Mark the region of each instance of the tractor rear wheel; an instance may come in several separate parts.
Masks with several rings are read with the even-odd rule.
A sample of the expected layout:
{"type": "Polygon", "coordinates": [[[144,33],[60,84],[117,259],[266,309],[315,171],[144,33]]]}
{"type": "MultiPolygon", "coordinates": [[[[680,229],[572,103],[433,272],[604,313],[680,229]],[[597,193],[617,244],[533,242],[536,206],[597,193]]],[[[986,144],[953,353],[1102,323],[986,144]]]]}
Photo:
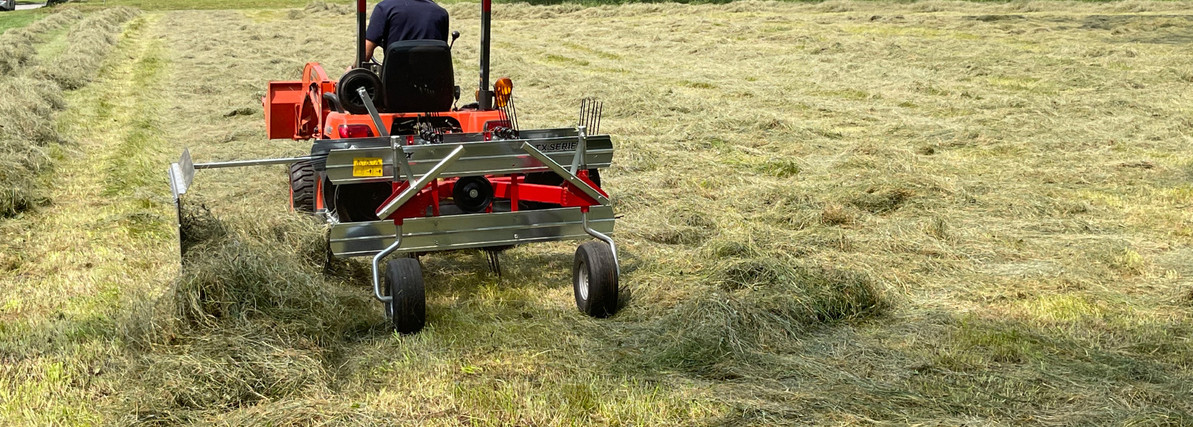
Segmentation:
{"type": "Polygon", "coordinates": [[[576,251],[573,272],[573,281],[576,304],[579,310],[592,317],[601,318],[612,316],[618,309],[618,273],[614,255],[609,245],[603,242],[591,241],[580,245],[576,251]]]}
{"type": "Polygon", "coordinates": [[[299,161],[290,165],[290,192],[291,206],[294,211],[308,213],[315,211],[316,175],[314,168],[310,161],[299,161]]]}
{"type": "Polygon", "coordinates": [[[421,267],[418,260],[414,258],[397,258],[389,261],[387,265],[385,285],[389,292],[391,300],[387,311],[391,318],[396,331],[403,334],[410,334],[418,332],[424,327],[426,307],[425,296],[425,289],[421,267]]]}

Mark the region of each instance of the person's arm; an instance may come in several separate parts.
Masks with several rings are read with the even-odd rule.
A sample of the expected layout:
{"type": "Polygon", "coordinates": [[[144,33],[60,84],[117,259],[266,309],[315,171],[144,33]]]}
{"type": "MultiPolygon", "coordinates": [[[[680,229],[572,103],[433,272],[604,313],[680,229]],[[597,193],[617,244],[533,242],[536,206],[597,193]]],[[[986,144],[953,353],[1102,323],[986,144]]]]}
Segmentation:
{"type": "MultiPolygon", "coordinates": [[[[375,49],[379,46],[383,45],[383,41],[387,33],[388,17],[384,11],[380,10],[380,3],[374,10],[366,30],[365,37],[365,61],[367,62],[373,58],[375,49]]],[[[358,66],[363,66],[363,64],[358,64],[358,66]]]]}
{"type": "Polygon", "coordinates": [[[365,46],[365,57],[364,59],[366,63],[371,60],[374,56],[374,52],[378,45],[371,40],[366,39],[365,46]]]}

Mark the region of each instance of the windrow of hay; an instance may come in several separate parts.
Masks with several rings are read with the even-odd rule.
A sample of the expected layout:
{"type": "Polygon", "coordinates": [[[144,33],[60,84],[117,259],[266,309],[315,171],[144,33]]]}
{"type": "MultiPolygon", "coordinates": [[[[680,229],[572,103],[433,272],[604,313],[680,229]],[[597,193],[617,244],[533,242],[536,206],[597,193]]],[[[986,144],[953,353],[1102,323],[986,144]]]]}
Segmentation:
{"type": "Polygon", "coordinates": [[[354,13],[355,9],[354,5],[328,3],[321,1],[311,1],[304,7],[303,12],[308,13],[327,13],[337,15],[345,15],[354,13]]]}
{"type": "Polygon", "coordinates": [[[181,273],[169,291],[155,300],[135,302],[123,326],[123,337],[138,356],[134,362],[136,382],[155,392],[137,393],[138,418],[183,421],[189,416],[201,416],[207,411],[222,411],[285,398],[294,398],[327,391],[331,378],[325,366],[348,338],[368,333],[383,324],[371,300],[324,273],[324,228],[308,218],[284,215],[252,223],[226,223],[214,217],[201,203],[184,204],[185,252],[181,273]]]}
{"type": "Polygon", "coordinates": [[[67,37],[68,49],[55,64],[42,64],[34,74],[54,82],[64,89],[76,89],[91,81],[111,49],[115,45],[120,26],[139,13],[134,9],[125,7],[109,8],[88,16],[72,27],[67,37]]]}
{"type": "MultiPolygon", "coordinates": [[[[984,18],[1025,5],[881,4],[836,1],[811,5],[747,2],[716,6],[642,5],[603,8],[504,6],[494,28],[494,73],[516,80],[525,120],[536,127],[573,123],[576,98],[592,94],[606,99],[606,131],[614,133],[619,154],[605,179],[622,220],[616,234],[629,301],[613,319],[588,320],[571,305],[569,245],[526,245],[505,253],[506,277],[488,275],[471,254],[433,254],[423,258],[428,288],[428,329],[413,337],[390,336],[363,277],[318,276],[318,230],[303,224],[273,225],[285,206],[284,171],[225,171],[202,176],[194,192],[219,201],[208,205],[223,217],[266,221],[251,227],[229,222],[189,229],[187,265],[172,288],[138,324],[155,326],[148,334],[132,334],[130,387],[119,389],[139,418],[234,424],[398,423],[557,424],[995,424],[1039,420],[1054,424],[1110,424],[1136,420],[1182,422],[1189,411],[1189,306],[1164,307],[1173,285],[1187,282],[1188,218],[1172,212],[1189,203],[1186,102],[1188,61],[1176,45],[1130,42],[1157,37],[1153,17],[1136,16],[1129,33],[1083,28],[1088,13],[1113,13],[1112,6],[1030,3],[1057,13],[984,18]],[[1092,258],[1089,251],[1110,238],[1128,243],[1092,258]],[[1179,327],[1135,323],[1135,319],[1161,316],[1179,327]],[[1145,160],[1152,168],[1121,167],[1145,160]]],[[[163,125],[175,147],[189,146],[198,160],[282,156],[307,149],[303,143],[263,141],[261,115],[228,114],[254,105],[266,79],[294,79],[305,61],[320,60],[333,74],[352,61],[352,18],[334,14],[178,11],[163,16],[156,31],[174,48],[163,125]],[[197,74],[231,83],[217,91],[197,74]]],[[[476,64],[476,4],[456,4],[452,20],[465,33],[452,54],[459,64],[476,64]]],[[[474,72],[460,65],[457,82],[474,72]]]]}
{"type": "Polygon", "coordinates": [[[24,29],[7,31],[1,38],[7,39],[0,49],[17,49],[9,52],[0,52],[0,69],[8,68],[1,74],[13,74],[17,76],[0,80],[0,116],[5,119],[0,128],[0,217],[11,216],[37,205],[42,198],[39,176],[50,164],[49,146],[62,142],[53,122],[54,113],[66,107],[61,94],[63,89],[75,89],[86,83],[98,70],[111,47],[115,44],[120,25],[138,14],[134,9],[121,7],[103,10],[80,20],[81,13],[72,10],[55,14],[24,29]],[[68,22],[74,22],[67,37],[72,47],[52,64],[38,64],[36,70],[22,74],[19,68],[29,63],[33,58],[34,49],[31,45],[38,41],[38,35],[60,28],[68,22]]]}
{"type": "Polygon", "coordinates": [[[660,337],[651,340],[648,363],[660,366],[706,374],[724,374],[721,362],[730,360],[739,367],[756,363],[761,355],[782,352],[802,336],[817,329],[837,322],[863,319],[880,314],[889,304],[876,284],[864,274],[809,265],[787,255],[758,250],[749,244],[724,240],[712,240],[706,247],[707,256],[720,260],[705,268],[703,285],[698,294],[685,299],[659,319],[660,337]]]}
{"type": "Polygon", "coordinates": [[[54,112],[62,109],[64,105],[61,92],[53,85],[37,79],[24,77],[0,80],[0,92],[6,96],[0,97],[0,117],[5,117],[5,123],[0,128],[0,216],[8,216],[29,208],[37,202],[39,187],[38,176],[51,162],[46,147],[60,141],[52,120],[54,112]]]}
{"type": "Polygon", "coordinates": [[[81,12],[72,9],[52,14],[23,28],[11,29],[4,32],[0,37],[0,76],[6,76],[18,71],[32,59],[36,53],[34,46],[45,34],[63,27],[83,17],[81,12]]]}

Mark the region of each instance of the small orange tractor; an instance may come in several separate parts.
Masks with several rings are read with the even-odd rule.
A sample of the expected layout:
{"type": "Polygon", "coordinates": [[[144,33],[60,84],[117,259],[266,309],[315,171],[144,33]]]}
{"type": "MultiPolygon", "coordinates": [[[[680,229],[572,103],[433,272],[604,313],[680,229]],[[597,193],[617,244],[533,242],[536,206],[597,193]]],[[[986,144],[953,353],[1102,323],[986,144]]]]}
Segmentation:
{"type": "Polygon", "coordinates": [[[602,105],[591,98],[581,99],[577,125],[563,128],[519,129],[510,78],[501,78],[489,87],[490,0],[483,0],[481,16],[480,79],[475,101],[458,107],[461,89],[455,85],[450,48],[460,33],[453,31],[451,44],[443,40],[398,41],[386,47],[382,65],[364,62],[365,0],[357,0],[357,66],[332,81],[318,63],[306,64],[301,81],[273,81],[263,101],[268,138],[310,141],[310,154],[302,157],[194,163],[188,150],[169,169],[170,183],[179,212],[196,170],[276,164],[289,164],[290,200],[293,210],[318,215],[329,224],[328,247],[333,257],[371,257],[373,292],[400,333],[415,333],[423,328],[426,317],[425,286],[418,254],[476,248],[488,252],[490,267],[500,274],[499,251],[525,243],[595,238],[578,246],[573,265],[573,289],[577,307],[589,316],[608,317],[618,309],[619,266],[612,234],[615,219],[607,193],[600,186],[599,169],[608,167],[614,154],[610,136],[599,134],[602,105]]]}

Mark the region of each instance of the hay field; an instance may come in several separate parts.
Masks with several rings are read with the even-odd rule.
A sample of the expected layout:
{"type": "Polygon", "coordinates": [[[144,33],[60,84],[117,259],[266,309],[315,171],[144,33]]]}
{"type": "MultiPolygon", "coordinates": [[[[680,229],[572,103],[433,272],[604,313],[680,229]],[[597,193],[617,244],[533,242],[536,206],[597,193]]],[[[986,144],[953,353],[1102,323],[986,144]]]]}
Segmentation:
{"type": "MultiPolygon", "coordinates": [[[[352,61],[352,17],[339,8],[145,11],[128,25],[95,81],[68,94],[56,127],[72,147],[48,174],[52,204],[1,223],[0,423],[7,424],[572,424],[896,424],[1193,425],[1193,113],[1193,3],[1176,2],[975,4],[939,2],[905,4],[740,2],[723,5],[495,6],[494,74],[512,76],[522,124],[532,127],[572,124],[580,97],[595,95],[606,101],[603,130],[616,138],[615,166],[601,176],[622,217],[617,230],[628,303],[612,320],[587,319],[574,308],[569,283],[573,243],[526,246],[505,253],[502,279],[487,272],[481,253],[425,256],[429,326],[417,336],[393,336],[365,286],[367,269],[352,261],[322,269],[319,227],[287,210],[283,167],[198,174],[191,202],[207,233],[185,269],[178,268],[165,166],[188,146],[198,161],[302,154],[304,143],[265,140],[259,102],[268,79],[296,79],[307,60],[320,61],[336,76],[352,61]]],[[[453,26],[463,33],[455,52],[457,82],[467,89],[476,75],[477,4],[450,4],[453,26]]]]}

